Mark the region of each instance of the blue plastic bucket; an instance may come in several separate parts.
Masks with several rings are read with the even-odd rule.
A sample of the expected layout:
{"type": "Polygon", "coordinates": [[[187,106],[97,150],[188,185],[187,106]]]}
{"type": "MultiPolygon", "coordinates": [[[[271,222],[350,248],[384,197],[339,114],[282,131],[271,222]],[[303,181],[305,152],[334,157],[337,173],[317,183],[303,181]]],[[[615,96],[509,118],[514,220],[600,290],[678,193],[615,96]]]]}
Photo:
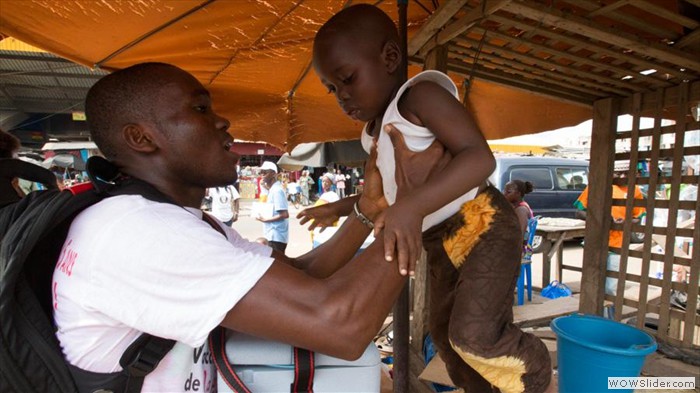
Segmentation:
{"type": "MultiPolygon", "coordinates": [[[[554,319],[550,326],[557,336],[558,383],[560,393],[581,392],[604,392],[608,390],[608,377],[635,377],[639,376],[646,356],[656,350],[657,346],[654,338],[645,332],[634,327],[592,315],[575,314],[554,319]]],[[[618,392],[631,391],[633,390],[615,390],[618,392]]]]}

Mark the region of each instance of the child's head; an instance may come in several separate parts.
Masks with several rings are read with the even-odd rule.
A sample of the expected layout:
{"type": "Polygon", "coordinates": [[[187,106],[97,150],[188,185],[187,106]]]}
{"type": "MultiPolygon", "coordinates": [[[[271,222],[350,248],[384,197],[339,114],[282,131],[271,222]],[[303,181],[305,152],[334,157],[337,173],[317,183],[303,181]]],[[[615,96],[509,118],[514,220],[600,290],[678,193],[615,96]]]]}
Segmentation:
{"type": "Polygon", "coordinates": [[[526,194],[532,192],[534,188],[532,182],[515,179],[506,184],[503,192],[507,200],[512,203],[517,203],[521,201],[526,194]]]}
{"type": "Polygon", "coordinates": [[[368,4],[360,4],[343,9],[327,21],[319,30],[314,40],[313,52],[313,65],[321,81],[336,97],[340,106],[347,115],[360,121],[369,121],[381,117],[401,84],[399,69],[402,57],[397,30],[393,21],[378,8],[368,4]]]}

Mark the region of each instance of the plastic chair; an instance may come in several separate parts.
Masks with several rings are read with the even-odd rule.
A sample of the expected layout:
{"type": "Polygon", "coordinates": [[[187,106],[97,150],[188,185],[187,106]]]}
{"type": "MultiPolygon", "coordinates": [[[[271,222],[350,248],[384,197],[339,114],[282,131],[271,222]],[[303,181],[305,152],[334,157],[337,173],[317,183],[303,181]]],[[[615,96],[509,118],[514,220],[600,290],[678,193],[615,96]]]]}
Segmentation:
{"type": "Polygon", "coordinates": [[[527,280],[528,301],[532,301],[532,275],[531,271],[532,245],[535,234],[538,221],[538,217],[533,217],[528,220],[527,227],[528,234],[527,245],[524,249],[521,259],[521,265],[520,272],[517,283],[517,305],[524,305],[524,294],[525,280],[527,280]]]}

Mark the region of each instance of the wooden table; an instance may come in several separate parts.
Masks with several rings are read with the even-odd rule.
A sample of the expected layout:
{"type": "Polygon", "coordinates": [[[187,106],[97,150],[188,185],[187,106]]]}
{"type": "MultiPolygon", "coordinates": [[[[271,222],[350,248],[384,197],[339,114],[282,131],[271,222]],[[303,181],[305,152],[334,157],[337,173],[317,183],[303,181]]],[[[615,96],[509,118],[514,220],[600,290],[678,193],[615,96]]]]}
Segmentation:
{"type": "Polygon", "coordinates": [[[536,229],[536,235],[542,236],[543,273],[542,278],[542,286],[545,287],[550,283],[550,273],[552,257],[557,254],[557,266],[555,279],[561,282],[563,268],[581,272],[582,268],[563,264],[563,241],[584,237],[585,233],[585,221],[581,221],[581,225],[571,226],[558,226],[539,224],[536,229]]]}

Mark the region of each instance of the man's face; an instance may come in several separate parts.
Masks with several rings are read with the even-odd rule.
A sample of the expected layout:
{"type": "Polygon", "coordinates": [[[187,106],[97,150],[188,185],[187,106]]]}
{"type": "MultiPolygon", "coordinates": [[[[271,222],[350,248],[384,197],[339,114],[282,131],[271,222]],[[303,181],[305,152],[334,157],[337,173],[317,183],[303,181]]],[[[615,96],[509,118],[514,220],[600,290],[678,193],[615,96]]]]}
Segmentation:
{"type": "Polygon", "coordinates": [[[156,163],[164,165],[166,171],[186,186],[210,187],[231,184],[237,179],[236,165],[241,157],[230,150],[233,145],[233,138],[227,132],[230,125],[228,120],[217,115],[213,110],[209,93],[193,76],[181,70],[166,70],[168,80],[156,94],[152,108],[153,112],[153,125],[162,137],[163,142],[159,145],[163,159],[156,163]]]}
{"type": "Polygon", "coordinates": [[[269,188],[275,183],[276,179],[276,172],[271,170],[263,170],[261,171],[262,177],[262,182],[269,188]]]}
{"type": "Polygon", "coordinates": [[[334,94],[341,109],[351,118],[365,122],[375,119],[383,114],[391,99],[396,86],[382,59],[381,50],[370,44],[356,42],[350,37],[340,35],[320,42],[315,48],[313,65],[317,74],[330,93],[334,94]]]}

